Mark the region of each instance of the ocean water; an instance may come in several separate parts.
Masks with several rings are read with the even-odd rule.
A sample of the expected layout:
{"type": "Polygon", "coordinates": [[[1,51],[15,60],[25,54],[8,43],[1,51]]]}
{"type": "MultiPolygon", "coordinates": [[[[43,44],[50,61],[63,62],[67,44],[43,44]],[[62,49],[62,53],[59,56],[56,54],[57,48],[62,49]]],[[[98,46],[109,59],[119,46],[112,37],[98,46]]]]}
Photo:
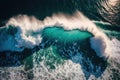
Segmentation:
{"type": "MultiPolygon", "coordinates": [[[[19,13],[19,14],[9,18],[4,25],[0,27],[0,80],[119,80],[120,78],[120,39],[119,16],[116,11],[116,16],[112,21],[113,14],[109,14],[105,15],[107,11],[96,9],[99,7],[101,9],[102,5],[106,10],[115,8],[112,6],[118,3],[115,3],[106,7],[106,4],[103,4],[101,0],[97,1],[90,0],[92,2],[87,1],[79,0],[75,0],[77,1],[71,0],[68,5],[64,5],[69,2],[63,0],[62,3],[58,4],[59,0],[54,1],[47,1],[50,3],[40,2],[46,4],[45,11],[40,13],[39,8],[35,9],[33,7],[31,11],[36,11],[33,16],[27,14],[23,14],[19,13]],[[51,7],[53,11],[51,14],[51,10],[47,10],[49,6],[52,2],[57,4],[57,8],[53,8],[54,6],[51,7]],[[96,3],[99,5],[94,9],[99,10],[95,13],[90,10],[94,8],[96,3]],[[86,9],[85,6],[86,4],[89,4],[86,9]],[[64,12],[63,7],[65,7],[66,12],[64,12]],[[63,2],[64,6],[60,6],[63,2]],[[47,13],[44,16],[43,13],[47,13]],[[91,7],[91,2],[93,5],[91,7]]],[[[119,7],[118,5],[113,12],[114,13],[119,7]]],[[[111,9],[108,13],[111,13],[111,9]]],[[[30,12],[33,13],[35,12],[30,12]]]]}

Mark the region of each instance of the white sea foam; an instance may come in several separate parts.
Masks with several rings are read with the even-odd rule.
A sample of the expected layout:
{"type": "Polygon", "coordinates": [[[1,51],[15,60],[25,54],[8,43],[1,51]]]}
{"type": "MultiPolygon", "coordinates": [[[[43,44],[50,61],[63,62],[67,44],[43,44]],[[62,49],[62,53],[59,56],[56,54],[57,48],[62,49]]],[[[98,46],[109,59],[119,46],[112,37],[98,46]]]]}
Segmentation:
{"type": "Polygon", "coordinates": [[[0,49],[0,51],[10,50],[21,51],[21,49],[23,50],[25,48],[33,48],[35,46],[40,44],[42,39],[41,35],[41,31],[45,28],[49,26],[49,27],[56,26],[61,26],[66,30],[81,29],[79,30],[87,31],[93,34],[95,36],[90,39],[91,47],[94,49],[98,56],[103,57],[103,56],[107,56],[111,53],[107,53],[108,48],[108,44],[110,40],[107,37],[103,32],[96,27],[96,25],[95,25],[81,13],[77,11],[75,11],[77,12],[72,15],[66,15],[61,13],[57,14],[54,14],[54,15],[50,17],[46,17],[43,21],[39,20],[32,16],[31,17],[26,15],[21,15],[14,17],[10,18],[10,19],[6,25],[7,26],[11,25],[16,27],[17,29],[18,27],[18,31],[15,35],[14,39],[11,40],[16,42],[15,43],[14,45],[8,41],[10,39],[8,39],[9,37],[5,38],[8,40],[5,42],[3,40],[2,44],[3,43],[0,47],[4,47],[0,49]],[[10,45],[9,46],[9,47],[4,48],[5,44],[5,43],[10,45]],[[33,33],[37,33],[35,35],[31,34],[33,33]]]}
{"type": "MultiPolygon", "coordinates": [[[[45,65],[46,61],[46,60],[51,61],[52,59],[52,57],[48,58],[50,59],[45,59],[51,55],[57,57],[58,59],[58,56],[55,56],[53,51],[52,48],[50,48],[44,51],[47,51],[43,53],[41,49],[40,52],[37,52],[31,56],[34,56],[32,57],[33,59],[32,58],[33,62],[33,68],[26,71],[24,66],[14,67],[0,68],[1,73],[0,78],[4,80],[8,79],[11,80],[22,80],[20,79],[24,80],[28,80],[28,75],[33,74],[33,78],[30,79],[35,80],[39,80],[39,79],[43,80],[47,79],[46,80],[50,79],[48,80],[64,80],[62,79],[70,80],[110,80],[114,77],[112,77],[113,73],[112,74],[112,69],[115,69],[119,71],[120,72],[118,65],[119,67],[119,65],[114,62],[117,60],[110,59],[112,60],[108,62],[110,63],[107,67],[103,73],[102,75],[97,78],[95,76],[90,73],[90,77],[87,79],[86,79],[85,75],[87,74],[83,72],[84,70],[84,68],[80,67],[83,65],[78,63],[83,63],[81,62],[84,57],[79,53],[74,56],[72,56],[72,60],[64,60],[64,63],[62,64],[57,65],[54,63],[51,64],[55,66],[55,69],[51,69],[51,71],[46,64],[45,65]],[[46,54],[46,52],[50,55],[44,56],[46,55],[41,56],[42,54],[46,54]],[[38,61],[41,59],[43,59],[42,61],[38,61]]],[[[120,46],[117,44],[120,44],[120,42],[118,40],[114,39],[111,42],[111,46],[116,46],[119,48],[114,48],[113,50],[114,52],[114,49],[117,49],[115,53],[113,54],[120,54],[119,50],[120,46]]],[[[92,64],[89,64],[89,66],[92,66],[92,64]]],[[[119,61],[119,56],[117,58],[119,61]]],[[[57,62],[58,63],[56,59],[55,62],[57,62]]],[[[117,57],[113,56],[115,57],[114,59],[117,57]]],[[[120,61],[116,62],[119,63],[119,62],[120,61]]],[[[111,58],[113,58],[112,56],[111,58]]],[[[62,58],[61,59],[62,61],[62,58]]],[[[89,72],[88,73],[89,75],[89,72]]]]}

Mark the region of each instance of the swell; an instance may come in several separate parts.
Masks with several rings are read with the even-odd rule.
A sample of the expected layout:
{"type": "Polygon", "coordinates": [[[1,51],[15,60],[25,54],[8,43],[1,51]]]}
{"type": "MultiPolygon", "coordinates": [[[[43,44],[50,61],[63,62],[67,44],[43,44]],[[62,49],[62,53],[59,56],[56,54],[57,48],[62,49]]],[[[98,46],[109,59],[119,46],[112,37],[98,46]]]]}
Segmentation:
{"type": "Polygon", "coordinates": [[[109,45],[109,41],[110,41],[108,37],[100,30],[88,19],[81,13],[77,11],[73,16],[68,15],[60,13],[58,14],[54,14],[54,15],[50,17],[46,17],[43,21],[41,21],[32,16],[31,17],[26,15],[21,15],[14,17],[10,18],[10,19],[7,24],[6,24],[4,28],[6,28],[10,26],[10,25],[15,27],[17,30],[16,34],[13,35],[15,36],[11,36],[5,37],[4,35],[5,40],[3,40],[3,35],[7,33],[4,33],[0,35],[1,39],[1,49],[0,51],[10,50],[13,51],[22,51],[26,48],[31,48],[31,49],[40,44],[42,39],[41,34],[42,30],[48,27],[59,26],[63,27],[63,29],[68,30],[78,29],[82,31],[87,31],[94,35],[95,36],[90,38],[91,47],[94,49],[98,56],[102,57],[104,56],[108,56],[110,54],[109,45]],[[7,46],[4,44],[11,44],[7,47],[4,46],[7,46]]]}
{"type": "Polygon", "coordinates": [[[52,14],[61,12],[69,14],[73,15],[71,14],[73,13],[77,10],[78,10],[84,13],[84,15],[88,17],[93,20],[100,20],[105,21],[118,26],[119,28],[120,22],[119,24],[120,18],[120,1],[118,0],[88,0],[90,1],[86,0],[54,0],[50,1],[46,0],[40,0],[42,1],[37,0],[33,2],[32,0],[27,0],[23,2],[24,1],[12,1],[14,2],[10,1],[9,2],[5,0],[3,1],[1,1],[1,8],[5,5],[7,5],[8,6],[4,7],[5,9],[6,10],[2,9],[1,10],[0,20],[1,22],[0,24],[2,25],[4,24],[2,19],[8,19],[13,16],[15,15],[22,14],[33,15],[40,19],[44,19],[47,16],[51,16],[52,14]],[[22,8],[21,6],[22,4],[22,8]],[[18,8],[15,8],[16,7],[18,8]]]}
{"type": "Polygon", "coordinates": [[[97,1],[93,0],[88,1],[86,0],[81,0],[78,2],[80,11],[81,11],[87,16],[91,19],[95,20],[99,20],[102,21],[100,20],[107,22],[112,23],[110,24],[117,25],[119,28],[120,23],[119,25],[120,18],[119,20],[120,16],[119,14],[120,10],[120,1],[118,0],[95,0],[97,1]],[[81,4],[82,2],[82,6],[81,4]]]}

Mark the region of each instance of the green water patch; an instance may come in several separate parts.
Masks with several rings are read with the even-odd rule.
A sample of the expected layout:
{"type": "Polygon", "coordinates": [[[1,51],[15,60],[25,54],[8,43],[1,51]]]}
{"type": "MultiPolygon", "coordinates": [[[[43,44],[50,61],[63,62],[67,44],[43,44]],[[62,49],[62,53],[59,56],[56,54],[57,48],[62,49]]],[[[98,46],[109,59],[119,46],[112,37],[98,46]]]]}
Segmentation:
{"type": "Polygon", "coordinates": [[[28,70],[31,68],[31,70],[34,65],[32,64],[35,64],[40,65],[42,61],[43,63],[44,61],[44,65],[50,69],[55,69],[55,66],[64,64],[64,60],[67,60],[67,58],[64,58],[59,55],[56,51],[57,47],[55,46],[51,46],[49,47],[44,49],[40,49],[40,50],[34,52],[33,55],[32,55],[28,57],[22,61],[22,64],[25,65],[25,69],[28,70]]]}
{"type": "Polygon", "coordinates": [[[50,40],[54,40],[60,42],[66,42],[66,43],[78,41],[78,40],[81,41],[82,41],[89,38],[93,36],[92,34],[86,31],[82,31],[77,29],[71,30],[64,30],[63,28],[59,27],[51,27],[53,28],[49,27],[47,28],[45,28],[42,33],[44,35],[41,35],[45,38],[49,39],[50,40]]]}

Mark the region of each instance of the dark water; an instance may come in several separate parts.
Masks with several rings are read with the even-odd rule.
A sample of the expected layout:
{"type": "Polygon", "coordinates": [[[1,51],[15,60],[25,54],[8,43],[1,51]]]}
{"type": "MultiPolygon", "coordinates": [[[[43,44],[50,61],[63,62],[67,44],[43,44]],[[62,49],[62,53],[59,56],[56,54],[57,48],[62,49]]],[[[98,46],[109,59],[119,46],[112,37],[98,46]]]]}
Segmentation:
{"type": "Polygon", "coordinates": [[[50,0],[52,1],[46,0],[37,0],[33,1],[31,0],[27,0],[23,1],[19,0],[18,1],[14,0],[9,1],[5,0],[1,0],[0,3],[0,7],[1,13],[0,17],[0,21],[7,20],[11,17],[17,15],[22,14],[33,15],[40,19],[44,19],[47,16],[49,16],[53,14],[54,13],[62,12],[64,13],[71,14],[75,12],[73,11],[80,10],[85,15],[89,18],[95,20],[101,20],[112,23],[113,24],[119,26],[120,24],[119,25],[120,13],[119,15],[120,11],[120,4],[119,0],[99,0],[93,1],[95,0],[88,0],[90,1],[86,0],[50,0]]]}

